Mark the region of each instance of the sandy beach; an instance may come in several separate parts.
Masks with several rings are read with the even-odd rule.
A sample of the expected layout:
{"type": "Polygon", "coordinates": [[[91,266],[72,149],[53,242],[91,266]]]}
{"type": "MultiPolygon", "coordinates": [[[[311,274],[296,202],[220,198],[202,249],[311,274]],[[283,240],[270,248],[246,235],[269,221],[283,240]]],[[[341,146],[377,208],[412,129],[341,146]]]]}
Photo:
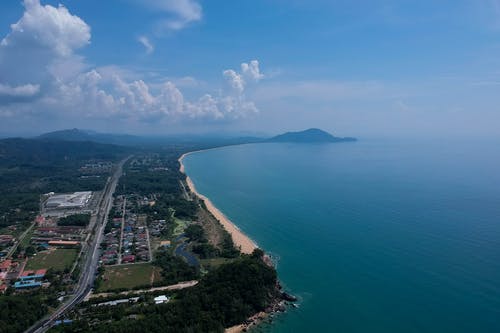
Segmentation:
{"type": "MultiPolygon", "coordinates": [[[[205,196],[196,191],[196,188],[190,177],[186,175],[186,181],[188,186],[191,191],[197,195],[200,199],[204,200],[205,204],[207,208],[231,235],[234,243],[236,247],[239,247],[242,253],[250,254],[258,247],[254,241],[253,241],[246,235],[231,221],[205,196]]],[[[180,171],[185,174],[185,170],[182,160],[183,162],[184,157],[190,154],[196,152],[191,152],[182,155],[179,159],[180,167],[180,171]]]]}

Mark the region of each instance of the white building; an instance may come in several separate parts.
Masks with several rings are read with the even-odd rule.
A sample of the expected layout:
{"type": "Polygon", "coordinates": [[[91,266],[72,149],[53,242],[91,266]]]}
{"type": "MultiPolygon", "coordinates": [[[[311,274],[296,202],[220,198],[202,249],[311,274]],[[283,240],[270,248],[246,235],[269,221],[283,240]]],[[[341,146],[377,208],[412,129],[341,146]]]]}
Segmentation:
{"type": "Polygon", "coordinates": [[[167,296],[163,295],[159,296],[154,298],[155,304],[161,304],[166,303],[170,300],[169,299],[167,296]]]}

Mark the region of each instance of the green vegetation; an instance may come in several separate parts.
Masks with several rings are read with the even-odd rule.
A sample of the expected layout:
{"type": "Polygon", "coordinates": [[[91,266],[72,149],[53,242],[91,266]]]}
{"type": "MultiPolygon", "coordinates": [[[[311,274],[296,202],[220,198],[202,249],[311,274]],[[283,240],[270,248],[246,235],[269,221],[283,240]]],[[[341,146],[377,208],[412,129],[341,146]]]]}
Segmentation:
{"type": "Polygon", "coordinates": [[[74,262],[78,254],[78,250],[74,249],[52,249],[38,253],[29,259],[25,269],[33,270],[40,269],[49,269],[51,268],[56,271],[64,271],[70,268],[74,262]]]}
{"type": "MultiPolygon", "coordinates": [[[[201,274],[198,268],[189,266],[183,259],[172,254],[174,247],[157,251],[153,263],[101,267],[95,287],[97,292],[139,289],[196,279],[200,279],[198,286],[173,292],[172,301],[164,305],[152,305],[151,295],[143,297],[140,305],[125,304],[113,307],[92,307],[85,302],[68,315],[77,321],[71,326],[56,326],[52,331],[139,332],[221,332],[226,327],[238,323],[266,307],[275,295],[276,272],[262,262],[259,256],[240,256],[229,235],[212,216],[209,228],[199,218],[203,202],[185,199],[180,183],[186,177],[179,172],[178,158],[183,152],[227,143],[201,145],[178,144],[154,148],[155,152],[143,149],[134,149],[135,157],[126,164],[115,195],[127,194],[140,199],[132,202],[133,214],[146,214],[148,223],[161,219],[167,220],[157,239],[168,239],[177,244],[175,237],[184,232],[189,240],[184,247],[203,259],[201,274]],[[147,197],[153,204],[143,203],[142,197],[147,197]]],[[[88,142],[71,142],[40,140],[9,139],[0,141],[0,184],[3,192],[0,198],[0,229],[16,224],[18,234],[28,227],[38,213],[41,194],[49,192],[102,191],[110,168],[93,171],[85,168],[86,164],[115,162],[131,153],[131,148],[88,142]]],[[[12,289],[7,289],[7,295],[0,295],[0,332],[21,332],[59,304],[57,298],[61,292],[70,293],[74,286],[67,278],[67,272],[77,256],[76,249],[57,249],[38,253],[29,258],[26,269],[49,268],[46,278],[50,283],[49,288],[41,288],[28,293],[11,295],[12,289]]],[[[86,226],[89,222],[90,215],[73,215],[59,220],[59,225],[86,226]]],[[[34,254],[37,249],[28,243],[31,233],[15,253],[34,254]]],[[[112,211],[109,218],[121,216],[116,211],[112,211]]]]}
{"type": "Polygon", "coordinates": [[[49,192],[95,191],[103,188],[107,178],[105,173],[100,177],[83,178],[79,168],[90,160],[95,161],[117,161],[128,153],[128,148],[89,142],[72,142],[26,139],[2,139],[0,143],[0,183],[2,190],[2,196],[0,196],[0,228],[16,224],[22,229],[27,227],[39,211],[40,195],[49,192]]]}
{"type": "Polygon", "coordinates": [[[266,309],[277,295],[276,284],[276,273],[273,268],[267,266],[258,255],[249,257],[245,255],[229,263],[222,265],[205,275],[196,286],[180,291],[175,295],[174,300],[164,305],[97,307],[83,304],[80,310],[73,313],[76,320],[72,325],[55,327],[53,332],[206,332],[223,332],[225,328],[244,322],[249,316],[266,309]],[[85,315],[81,318],[79,311],[84,311],[85,315]],[[138,319],[128,319],[131,314],[138,319]],[[113,318],[112,323],[107,320],[113,318]]]}
{"type": "Polygon", "coordinates": [[[200,225],[196,224],[190,224],[185,230],[185,236],[191,241],[202,242],[207,242],[203,228],[200,225]]]}
{"type": "Polygon", "coordinates": [[[60,226],[79,226],[84,227],[88,225],[90,221],[91,215],[89,214],[73,214],[75,215],[71,215],[64,217],[60,218],[57,223],[60,226]]]}
{"type": "Polygon", "coordinates": [[[23,294],[25,295],[9,296],[4,296],[0,297],[0,332],[11,333],[22,332],[42,317],[47,311],[48,307],[43,302],[41,298],[37,295],[23,294]]]}
{"type": "Polygon", "coordinates": [[[143,264],[136,264],[113,266],[105,267],[105,270],[96,288],[97,292],[114,291],[141,288],[147,288],[158,283],[162,280],[160,273],[160,269],[148,263],[143,264]]]}
{"type": "Polygon", "coordinates": [[[153,264],[161,269],[161,273],[163,277],[165,284],[173,284],[178,282],[191,280],[195,279],[199,277],[197,270],[193,267],[189,266],[182,258],[175,256],[164,250],[161,250],[157,252],[155,260],[153,264]]]}

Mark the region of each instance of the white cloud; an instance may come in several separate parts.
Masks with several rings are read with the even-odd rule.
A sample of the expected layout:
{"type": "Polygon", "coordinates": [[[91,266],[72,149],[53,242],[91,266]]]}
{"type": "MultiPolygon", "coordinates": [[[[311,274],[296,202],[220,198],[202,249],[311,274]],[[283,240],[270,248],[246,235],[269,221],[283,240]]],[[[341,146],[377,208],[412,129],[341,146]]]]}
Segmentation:
{"type": "Polygon", "coordinates": [[[265,76],[260,72],[258,60],[253,60],[248,63],[242,63],[240,67],[241,67],[241,74],[232,69],[228,69],[223,71],[223,75],[232,88],[236,90],[240,95],[245,89],[245,87],[248,81],[253,82],[257,82],[265,76]]]}
{"type": "Polygon", "coordinates": [[[244,90],[245,82],[242,76],[231,69],[229,69],[223,71],[223,75],[226,79],[232,88],[236,90],[237,92],[242,93],[244,90]]]}
{"type": "Polygon", "coordinates": [[[146,36],[139,36],[138,38],[138,42],[142,44],[145,48],[146,53],[149,54],[153,53],[154,50],[154,46],[146,36]]]}
{"type": "Polygon", "coordinates": [[[81,70],[83,58],[73,54],[76,50],[90,43],[90,28],[83,20],[72,14],[63,6],[55,7],[48,5],[42,6],[38,0],[25,0],[23,4],[25,8],[25,12],[19,21],[11,25],[11,30],[0,44],[0,83],[7,83],[11,85],[23,85],[29,83],[42,85],[54,79],[51,71],[60,73],[75,72],[81,70]],[[78,67],[76,71],[71,70],[72,66],[78,67]],[[57,70],[62,66],[64,70],[57,70]]]}
{"type": "Polygon", "coordinates": [[[0,97],[4,96],[11,97],[31,97],[39,93],[40,89],[39,85],[28,84],[20,86],[13,87],[8,85],[5,85],[0,83],[0,97]]]}
{"type": "Polygon", "coordinates": [[[60,4],[58,8],[48,5],[42,6],[39,0],[24,0],[23,4],[25,8],[24,16],[16,23],[11,25],[11,31],[1,42],[1,47],[21,47],[25,46],[34,47],[39,47],[54,52],[56,55],[65,57],[71,55],[74,50],[89,44],[90,40],[90,27],[82,20],[77,16],[71,15],[67,9],[60,4]]]}
{"type": "Polygon", "coordinates": [[[249,63],[242,63],[241,65],[242,75],[256,82],[262,79],[264,76],[261,72],[260,74],[259,64],[258,60],[253,60],[249,63]]]}
{"type": "MultiPolygon", "coordinates": [[[[0,116],[10,117],[17,112],[18,118],[31,116],[33,120],[46,118],[71,120],[82,119],[108,119],[160,124],[199,120],[228,121],[245,117],[258,111],[253,102],[247,101],[244,92],[247,82],[256,82],[262,77],[256,60],[241,65],[241,73],[231,70],[224,71],[224,77],[232,84],[232,89],[223,89],[216,94],[204,93],[197,99],[187,99],[177,84],[190,88],[198,82],[189,76],[176,81],[167,79],[148,82],[138,73],[114,65],[91,69],[85,63],[85,59],[75,51],[90,43],[90,28],[83,20],[72,14],[63,6],[55,7],[48,5],[42,6],[38,0],[24,0],[25,11],[21,19],[11,26],[11,31],[0,43],[0,116]]],[[[163,8],[176,13],[187,22],[201,18],[201,6],[192,1],[164,1],[157,4],[163,8]]],[[[145,46],[147,52],[152,52],[154,47],[144,35],[137,40],[145,46]]]]}
{"type": "Polygon", "coordinates": [[[153,9],[161,11],[165,13],[167,17],[160,21],[158,25],[161,30],[180,30],[192,23],[201,20],[203,15],[202,7],[199,2],[192,0],[141,0],[140,3],[148,6],[153,9]]]}

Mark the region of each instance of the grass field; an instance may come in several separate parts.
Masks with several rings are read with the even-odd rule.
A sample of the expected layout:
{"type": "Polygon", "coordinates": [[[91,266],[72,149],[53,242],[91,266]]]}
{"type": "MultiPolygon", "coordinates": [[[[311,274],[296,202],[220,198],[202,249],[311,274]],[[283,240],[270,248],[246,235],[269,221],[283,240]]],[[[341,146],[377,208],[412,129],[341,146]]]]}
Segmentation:
{"type": "Polygon", "coordinates": [[[223,258],[214,258],[210,259],[202,259],[200,260],[200,264],[205,268],[209,269],[210,268],[216,268],[223,264],[232,262],[235,259],[223,258]]]}
{"type": "Polygon", "coordinates": [[[97,290],[99,292],[121,289],[133,289],[134,287],[147,286],[162,279],[160,272],[160,269],[148,263],[143,264],[139,264],[121,265],[106,267],[102,280],[102,282],[97,290]]]}
{"type": "Polygon", "coordinates": [[[70,268],[76,258],[78,253],[78,249],[50,249],[50,250],[38,253],[37,255],[29,259],[27,264],[25,268],[26,270],[47,269],[51,268],[62,271],[66,268],[70,268]]]}

